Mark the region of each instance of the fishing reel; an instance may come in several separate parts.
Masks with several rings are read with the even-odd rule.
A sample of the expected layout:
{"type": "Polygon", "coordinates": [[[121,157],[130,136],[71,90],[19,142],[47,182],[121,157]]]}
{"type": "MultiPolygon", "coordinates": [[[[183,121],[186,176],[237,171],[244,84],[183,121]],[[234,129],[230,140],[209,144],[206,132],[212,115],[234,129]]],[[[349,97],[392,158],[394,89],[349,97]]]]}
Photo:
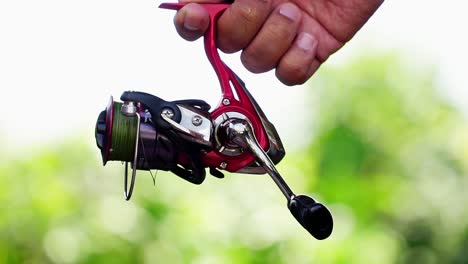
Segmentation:
{"type": "MultiPolygon", "coordinates": [[[[210,26],[204,37],[205,52],[219,79],[221,88],[221,99],[219,104],[213,111],[205,101],[196,99],[169,101],[147,93],[126,90],[120,97],[121,102],[116,102],[111,98],[105,110],[100,113],[97,121],[95,133],[97,145],[101,151],[104,165],[109,161],[125,161],[124,186],[125,199],[129,200],[132,195],[137,170],[160,170],[169,171],[194,184],[200,184],[205,180],[207,168],[211,175],[218,178],[224,178],[222,171],[251,174],[269,174],[281,191],[287,200],[287,206],[297,221],[317,239],[325,239],[331,234],[333,227],[332,216],[326,207],[307,196],[294,194],[275,167],[286,154],[279,136],[273,124],[267,118],[240,78],[221,60],[215,42],[215,21],[230,4],[202,4],[210,14],[210,26]],[[132,171],[130,181],[128,167],[130,162],[132,171]]],[[[159,7],[178,10],[186,3],[165,3],[159,7]]]]}

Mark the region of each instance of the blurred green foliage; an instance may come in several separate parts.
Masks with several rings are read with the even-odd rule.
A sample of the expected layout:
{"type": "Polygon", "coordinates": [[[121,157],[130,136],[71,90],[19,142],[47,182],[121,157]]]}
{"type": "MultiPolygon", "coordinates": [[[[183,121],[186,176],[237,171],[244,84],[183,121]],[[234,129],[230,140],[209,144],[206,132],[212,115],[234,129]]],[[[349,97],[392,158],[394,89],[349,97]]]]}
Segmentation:
{"type": "Polygon", "coordinates": [[[148,173],[139,173],[135,194],[130,202],[123,201],[121,164],[112,164],[102,167],[92,138],[70,138],[67,142],[44,146],[19,156],[1,152],[0,175],[0,263],[310,263],[468,263],[468,128],[465,118],[439,96],[439,87],[431,70],[408,62],[393,54],[373,56],[361,56],[345,65],[324,67],[310,82],[310,136],[301,150],[288,154],[278,168],[298,193],[311,193],[330,207],[335,219],[335,231],[326,241],[316,241],[297,224],[287,209],[283,197],[268,177],[233,174],[221,180],[210,177],[202,186],[194,186],[168,173],[157,172],[155,188],[148,173]]]}

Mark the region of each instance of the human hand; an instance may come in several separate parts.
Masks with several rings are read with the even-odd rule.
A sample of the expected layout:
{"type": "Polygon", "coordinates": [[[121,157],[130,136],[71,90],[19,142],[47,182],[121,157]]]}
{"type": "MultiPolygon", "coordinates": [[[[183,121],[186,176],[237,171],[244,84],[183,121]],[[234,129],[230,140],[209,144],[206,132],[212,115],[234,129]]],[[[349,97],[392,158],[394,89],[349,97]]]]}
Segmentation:
{"type": "MultiPolygon", "coordinates": [[[[232,53],[242,50],[241,61],[248,70],[254,73],[261,73],[276,69],[276,77],[286,85],[294,85],[301,84],[308,80],[328,57],[339,49],[353,37],[379,7],[383,0],[250,0],[237,0],[222,14],[217,23],[217,44],[220,50],[226,53],[232,53]]],[[[191,2],[178,11],[174,19],[176,29],[180,36],[187,40],[192,41],[197,39],[203,35],[209,26],[209,13],[197,3],[222,3],[222,0],[181,0],[185,2],[191,2]]]]}

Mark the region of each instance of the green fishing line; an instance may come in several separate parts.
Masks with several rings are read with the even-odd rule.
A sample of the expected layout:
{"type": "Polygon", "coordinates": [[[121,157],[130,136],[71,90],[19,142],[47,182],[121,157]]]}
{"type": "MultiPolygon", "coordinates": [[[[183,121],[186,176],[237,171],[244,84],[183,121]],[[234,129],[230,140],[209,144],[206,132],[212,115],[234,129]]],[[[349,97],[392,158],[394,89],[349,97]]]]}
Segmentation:
{"type": "Polygon", "coordinates": [[[111,146],[111,150],[109,154],[109,160],[115,160],[132,162],[134,158],[135,144],[137,129],[138,122],[137,117],[130,117],[124,116],[121,112],[122,103],[114,102],[114,112],[112,132],[111,146]]]}

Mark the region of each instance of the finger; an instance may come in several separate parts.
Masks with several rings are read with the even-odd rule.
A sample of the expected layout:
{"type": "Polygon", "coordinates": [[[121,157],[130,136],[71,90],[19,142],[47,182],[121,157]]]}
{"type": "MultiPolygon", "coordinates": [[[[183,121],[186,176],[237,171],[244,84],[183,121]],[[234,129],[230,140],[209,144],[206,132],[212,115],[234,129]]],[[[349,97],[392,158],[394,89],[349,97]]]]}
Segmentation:
{"type": "Polygon", "coordinates": [[[227,1],[219,0],[179,0],[179,2],[184,2],[201,3],[223,3],[227,1]]]}
{"type": "Polygon", "coordinates": [[[318,46],[318,40],[312,34],[302,32],[297,37],[294,43],[281,59],[276,69],[276,75],[279,80],[285,84],[290,86],[294,85],[301,84],[307,81],[318,68],[320,66],[320,62],[316,58],[318,46]]]}
{"type": "Polygon", "coordinates": [[[218,38],[217,40],[218,46],[223,52],[230,53],[236,52],[246,47],[251,41],[257,33],[271,12],[272,0],[236,0],[223,14],[218,21],[218,38]]]}
{"type": "Polygon", "coordinates": [[[189,3],[177,12],[174,18],[174,24],[179,35],[183,38],[189,41],[193,41],[197,39],[203,35],[208,28],[209,24],[209,14],[207,10],[199,4],[193,3],[189,3]]]}
{"type": "Polygon", "coordinates": [[[317,52],[316,56],[317,60],[322,63],[326,61],[328,57],[342,47],[344,43],[339,41],[330,34],[317,20],[313,19],[303,19],[300,29],[301,32],[307,32],[312,35],[317,39],[319,44],[317,48],[317,52]]]}
{"type": "Polygon", "coordinates": [[[302,14],[299,8],[295,5],[291,3],[284,3],[277,7],[273,13],[269,17],[255,38],[243,52],[241,56],[241,59],[245,67],[250,71],[256,73],[266,72],[276,67],[280,59],[289,48],[293,42],[296,36],[298,28],[300,24],[302,14]]]}

